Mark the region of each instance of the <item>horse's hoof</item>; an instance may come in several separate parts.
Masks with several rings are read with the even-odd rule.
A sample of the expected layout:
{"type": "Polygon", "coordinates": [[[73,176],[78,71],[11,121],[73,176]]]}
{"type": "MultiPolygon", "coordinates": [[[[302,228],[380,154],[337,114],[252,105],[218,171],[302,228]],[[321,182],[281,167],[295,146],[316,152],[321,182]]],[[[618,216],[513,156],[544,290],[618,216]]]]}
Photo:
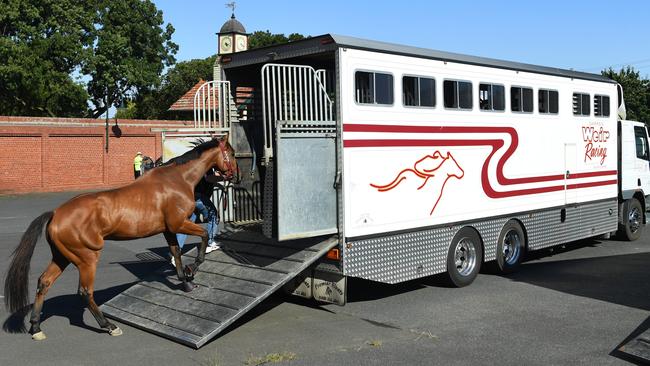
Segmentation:
{"type": "Polygon", "coordinates": [[[32,335],[32,339],[37,341],[41,341],[46,339],[47,338],[44,332],[40,331],[32,335]]]}
{"type": "Polygon", "coordinates": [[[109,330],[109,335],[114,336],[119,336],[123,334],[122,330],[118,327],[113,328],[115,329],[109,330]]]}
{"type": "Polygon", "coordinates": [[[183,282],[181,286],[182,290],[185,292],[190,292],[198,286],[196,285],[192,282],[183,282]]]}

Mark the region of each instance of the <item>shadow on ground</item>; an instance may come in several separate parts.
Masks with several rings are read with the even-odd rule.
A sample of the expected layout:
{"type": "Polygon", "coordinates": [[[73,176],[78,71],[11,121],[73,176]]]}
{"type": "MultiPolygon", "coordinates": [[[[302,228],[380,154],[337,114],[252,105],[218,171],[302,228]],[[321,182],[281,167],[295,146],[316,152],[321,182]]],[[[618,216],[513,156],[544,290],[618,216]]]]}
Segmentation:
{"type": "Polygon", "coordinates": [[[553,252],[544,249],[530,254],[518,272],[505,276],[513,281],[522,282],[578,296],[586,297],[643,310],[650,310],[650,281],[648,281],[648,263],[650,263],[650,252],[600,257],[538,262],[534,260],[564,252],[595,245],[600,242],[593,240],[585,240],[553,248],[553,252]]]}

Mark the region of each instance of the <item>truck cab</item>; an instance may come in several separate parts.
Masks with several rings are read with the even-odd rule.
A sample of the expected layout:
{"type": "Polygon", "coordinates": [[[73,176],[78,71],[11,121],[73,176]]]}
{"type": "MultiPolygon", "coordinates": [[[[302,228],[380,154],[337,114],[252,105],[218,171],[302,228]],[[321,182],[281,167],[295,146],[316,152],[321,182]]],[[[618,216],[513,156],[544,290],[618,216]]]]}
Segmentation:
{"type": "Polygon", "coordinates": [[[641,235],[643,226],[646,222],[646,211],[650,210],[650,152],[647,126],[641,122],[625,120],[619,120],[619,127],[619,235],[628,240],[637,240],[641,235]]]}

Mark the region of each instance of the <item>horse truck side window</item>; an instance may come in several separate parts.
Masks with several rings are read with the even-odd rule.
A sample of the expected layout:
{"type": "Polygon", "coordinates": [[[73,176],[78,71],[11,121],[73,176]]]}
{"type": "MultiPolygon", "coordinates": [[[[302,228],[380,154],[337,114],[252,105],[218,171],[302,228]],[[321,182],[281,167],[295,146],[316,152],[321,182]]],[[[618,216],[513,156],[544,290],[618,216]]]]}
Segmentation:
{"type": "Polygon", "coordinates": [[[410,76],[403,76],[402,82],[403,92],[403,102],[405,106],[426,107],[435,107],[436,100],[435,99],[435,79],[422,77],[410,76]]]}
{"type": "Polygon", "coordinates": [[[504,86],[500,85],[481,83],[479,86],[479,105],[481,110],[488,111],[501,111],[505,110],[505,90],[504,86]]]}
{"type": "Polygon", "coordinates": [[[364,104],[379,104],[388,105],[393,104],[393,76],[389,74],[360,71],[355,72],[355,99],[357,103],[364,104]]]}
{"type": "Polygon", "coordinates": [[[456,109],[465,109],[472,110],[472,83],[468,82],[452,80],[444,80],[443,84],[444,104],[445,108],[456,109]]]}
{"type": "Polygon", "coordinates": [[[538,110],[540,114],[558,114],[558,91],[552,90],[542,89],[538,89],[538,110]]]}
{"type": "Polygon", "coordinates": [[[586,93],[573,93],[572,101],[573,103],[573,114],[580,116],[590,116],[590,95],[586,93]]]}
{"type": "Polygon", "coordinates": [[[594,95],[594,116],[607,117],[610,115],[610,97],[603,95],[594,95]]]}
{"type": "Polygon", "coordinates": [[[511,87],[511,110],[514,112],[518,112],[533,113],[533,88],[517,87],[511,87]]]}

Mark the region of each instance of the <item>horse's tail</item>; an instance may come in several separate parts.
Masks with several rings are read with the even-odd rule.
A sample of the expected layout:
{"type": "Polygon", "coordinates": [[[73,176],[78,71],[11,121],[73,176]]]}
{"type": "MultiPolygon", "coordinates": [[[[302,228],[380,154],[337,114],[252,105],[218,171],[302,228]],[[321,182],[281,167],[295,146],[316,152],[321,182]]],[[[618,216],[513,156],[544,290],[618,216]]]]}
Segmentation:
{"type": "Polygon", "coordinates": [[[28,305],[28,284],[30,263],[34,250],[36,244],[43,231],[43,227],[49,222],[53,215],[53,211],[48,211],[33,220],[22,237],[20,243],[12,254],[13,258],[5,278],[5,284],[4,288],[5,298],[5,304],[12,313],[22,309],[28,305]]]}

